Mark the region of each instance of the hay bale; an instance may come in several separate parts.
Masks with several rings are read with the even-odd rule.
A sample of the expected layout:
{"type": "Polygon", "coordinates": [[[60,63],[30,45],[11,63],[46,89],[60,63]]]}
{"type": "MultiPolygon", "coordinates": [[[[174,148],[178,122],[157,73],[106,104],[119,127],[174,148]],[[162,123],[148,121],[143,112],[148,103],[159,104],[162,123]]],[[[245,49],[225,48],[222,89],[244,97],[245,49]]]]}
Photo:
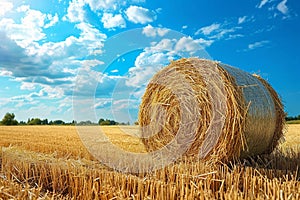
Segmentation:
{"type": "Polygon", "coordinates": [[[194,58],[189,58],[172,62],[169,66],[165,67],[154,76],[148,85],[140,106],[139,117],[139,123],[141,127],[141,132],[142,140],[146,148],[150,152],[154,152],[163,148],[178,154],[190,156],[198,156],[204,160],[211,160],[215,158],[220,161],[228,161],[238,158],[269,153],[277,146],[279,139],[283,136],[284,114],[282,104],[277,94],[267,82],[258,76],[250,74],[235,68],[212,61],[194,58]]]}

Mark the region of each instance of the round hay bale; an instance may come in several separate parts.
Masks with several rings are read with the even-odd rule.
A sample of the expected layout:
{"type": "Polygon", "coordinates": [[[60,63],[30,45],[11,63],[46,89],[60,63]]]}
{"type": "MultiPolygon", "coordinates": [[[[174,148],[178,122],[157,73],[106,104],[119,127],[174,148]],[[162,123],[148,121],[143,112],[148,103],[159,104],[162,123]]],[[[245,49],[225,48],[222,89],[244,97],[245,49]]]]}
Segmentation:
{"type": "Polygon", "coordinates": [[[279,140],[283,134],[284,118],[285,116],[282,104],[277,94],[271,86],[264,80],[256,75],[252,75],[236,68],[213,61],[195,58],[175,60],[168,66],[164,68],[155,75],[150,82],[147,87],[140,106],[139,117],[139,123],[141,127],[141,132],[142,140],[146,148],[150,152],[154,152],[164,148],[174,151],[174,155],[179,154],[189,156],[197,156],[201,159],[206,160],[211,160],[215,158],[220,161],[229,161],[238,158],[269,153],[277,146],[279,140]]]}

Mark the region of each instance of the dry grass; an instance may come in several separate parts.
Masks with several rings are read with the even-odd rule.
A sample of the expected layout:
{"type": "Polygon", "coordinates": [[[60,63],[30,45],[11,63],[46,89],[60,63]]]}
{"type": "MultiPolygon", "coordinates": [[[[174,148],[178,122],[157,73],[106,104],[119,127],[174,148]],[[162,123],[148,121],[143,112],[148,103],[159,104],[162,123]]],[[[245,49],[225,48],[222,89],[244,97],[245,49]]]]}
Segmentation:
{"type": "MultiPolygon", "coordinates": [[[[47,127],[38,126],[10,127],[0,127],[0,142],[2,147],[6,146],[1,153],[0,192],[0,199],[106,199],[300,199],[300,179],[299,172],[300,156],[300,125],[288,125],[287,129],[286,140],[277,151],[270,155],[241,161],[234,164],[224,164],[212,165],[198,161],[183,160],[152,173],[133,175],[116,172],[100,164],[91,157],[82,145],[74,127],[55,126],[47,127]],[[15,147],[7,147],[11,145],[15,147]]],[[[142,144],[133,136],[124,134],[119,127],[104,127],[105,132],[114,143],[128,150],[138,152],[144,151],[142,144]]],[[[137,131],[137,127],[126,127],[131,134],[137,131]]]]}

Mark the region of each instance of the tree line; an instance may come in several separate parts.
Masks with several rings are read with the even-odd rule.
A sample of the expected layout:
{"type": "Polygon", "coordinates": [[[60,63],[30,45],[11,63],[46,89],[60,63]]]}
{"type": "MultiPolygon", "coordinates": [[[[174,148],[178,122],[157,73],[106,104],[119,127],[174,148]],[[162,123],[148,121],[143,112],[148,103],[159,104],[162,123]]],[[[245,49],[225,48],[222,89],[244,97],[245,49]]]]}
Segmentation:
{"type": "Polygon", "coordinates": [[[0,125],[10,126],[11,125],[79,125],[83,126],[94,125],[130,125],[130,123],[128,121],[127,123],[121,122],[117,122],[113,120],[105,119],[99,119],[98,123],[92,122],[90,120],[77,122],[74,120],[71,122],[65,122],[62,120],[52,120],[36,118],[28,118],[27,122],[23,121],[18,122],[15,118],[15,114],[13,113],[6,113],[2,120],[0,121],[0,125]]]}
{"type": "Polygon", "coordinates": [[[300,115],[293,117],[287,117],[285,118],[287,122],[288,121],[300,120],[300,115]]]}

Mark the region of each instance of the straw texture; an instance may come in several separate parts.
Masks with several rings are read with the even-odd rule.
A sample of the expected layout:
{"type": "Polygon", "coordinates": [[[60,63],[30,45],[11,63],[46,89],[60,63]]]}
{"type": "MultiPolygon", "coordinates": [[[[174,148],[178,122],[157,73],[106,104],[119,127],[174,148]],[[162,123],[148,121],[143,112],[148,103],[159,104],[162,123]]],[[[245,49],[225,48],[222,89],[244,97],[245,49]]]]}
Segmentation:
{"type": "Polygon", "coordinates": [[[261,78],[232,67],[213,61],[194,58],[175,60],[168,66],[164,68],[155,75],[148,85],[140,106],[139,117],[139,122],[141,129],[142,140],[147,150],[151,152],[164,148],[171,149],[177,148],[179,153],[184,152],[183,154],[189,156],[194,156],[204,160],[208,160],[229,161],[237,158],[269,153],[277,146],[279,140],[282,136],[282,132],[284,121],[284,114],[281,102],[277,94],[268,83],[261,78]]]}

